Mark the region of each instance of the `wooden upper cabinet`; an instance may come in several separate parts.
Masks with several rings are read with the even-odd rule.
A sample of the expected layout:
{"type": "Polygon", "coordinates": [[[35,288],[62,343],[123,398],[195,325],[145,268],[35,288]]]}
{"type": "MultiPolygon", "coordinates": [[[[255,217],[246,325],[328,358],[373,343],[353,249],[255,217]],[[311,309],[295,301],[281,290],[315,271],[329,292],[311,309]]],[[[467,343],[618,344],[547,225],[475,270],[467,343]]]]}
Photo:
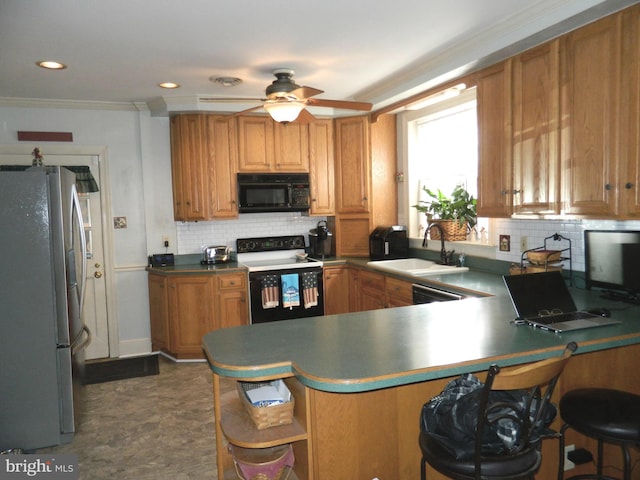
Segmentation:
{"type": "Polygon", "coordinates": [[[206,124],[208,140],[210,167],[211,189],[212,205],[211,218],[236,218],[238,214],[236,173],[237,175],[237,151],[236,147],[237,141],[236,122],[223,116],[208,115],[206,124]]]}
{"type": "Polygon", "coordinates": [[[271,171],[275,153],[274,144],[274,122],[270,117],[260,116],[241,116],[237,118],[238,126],[238,144],[239,172],[267,172],[271,171]]]}
{"type": "Polygon", "coordinates": [[[607,218],[619,215],[618,198],[621,192],[621,186],[618,181],[620,88],[621,62],[621,14],[610,16],[572,32],[561,39],[561,72],[562,92],[561,96],[562,138],[562,169],[565,174],[563,185],[563,195],[565,203],[565,213],[607,218]]]}
{"type": "Polygon", "coordinates": [[[477,211],[479,216],[494,217],[506,217],[511,215],[513,200],[513,191],[511,141],[511,59],[481,71],[476,77],[477,93],[478,140],[478,196],[477,211]]]}
{"type": "Polygon", "coordinates": [[[263,172],[309,172],[308,126],[294,123],[288,124],[282,124],[274,121],[270,116],[240,116],[237,121],[238,127],[238,143],[239,171],[248,173],[263,172]]]}
{"type": "Polygon", "coordinates": [[[272,167],[273,171],[290,172],[309,172],[309,126],[296,123],[283,124],[283,123],[274,122],[274,136],[275,154],[274,163],[272,167]]]}
{"type": "Polygon", "coordinates": [[[640,219],[640,5],[636,5],[622,13],[623,40],[622,53],[623,54],[621,84],[621,111],[620,143],[622,147],[620,154],[622,164],[620,169],[619,186],[622,190],[620,201],[621,209],[626,218],[640,219]]]}
{"type": "Polygon", "coordinates": [[[337,213],[368,213],[370,208],[370,157],[369,124],[367,115],[336,119],[335,124],[336,152],[336,173],[337,213]]]}
{"type": "Polygon", "coordinates": [[[309,166],[310,188],[310,215],[329,216],[335,214],[334,159],[333,126],[333,121],[329,119],[317,120],[308,125],[308,141],[310,162],[309,166]]]}
{"type": "Polygon", "coordinates": [[[559,72],[559,41],[555,40],[515,57],[512,62],[513,84],[513,130],[512,134],[513,160],[513,213],[556,214],[560,213],[560,171],[559,152],[560,130],[559,117],[560,111],[559,72]]]}
{"type": "Polygon", "coordinates": [[[174,201],[174,219],[180,221],[205,220],[209,218],[211,208],[208,183],[210,179],[208,165],[208,144],[204,127],[204,116],[199,114],[188,114],[171,117],[171,127],[172,182],[174,201]]]}

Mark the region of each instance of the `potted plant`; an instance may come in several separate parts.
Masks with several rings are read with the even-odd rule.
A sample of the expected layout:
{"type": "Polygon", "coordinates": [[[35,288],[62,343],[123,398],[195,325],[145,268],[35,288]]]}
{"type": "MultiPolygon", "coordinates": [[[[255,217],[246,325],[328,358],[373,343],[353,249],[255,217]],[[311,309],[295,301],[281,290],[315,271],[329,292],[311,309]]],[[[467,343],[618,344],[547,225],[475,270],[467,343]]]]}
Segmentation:
{"type": "MultiPolygon", "coordinates": [[[[424,186],[423,190],[432,199],[427,201],[422,201],[417,205],[412,206],[419,211],[427,215],[429,225],[433,222],[439,223],[445,233],[445,240],[456,241],[465,240],[469,230],[475,226],[477,221],[477,213],[476,211],[477,201],[463,186],[457,185],[450,196],[447,196],[438,189],[436,193],[424,186]]],[[[431,231],[431,239],[439,239],[439,231],[435,229],[431,231]]]]}

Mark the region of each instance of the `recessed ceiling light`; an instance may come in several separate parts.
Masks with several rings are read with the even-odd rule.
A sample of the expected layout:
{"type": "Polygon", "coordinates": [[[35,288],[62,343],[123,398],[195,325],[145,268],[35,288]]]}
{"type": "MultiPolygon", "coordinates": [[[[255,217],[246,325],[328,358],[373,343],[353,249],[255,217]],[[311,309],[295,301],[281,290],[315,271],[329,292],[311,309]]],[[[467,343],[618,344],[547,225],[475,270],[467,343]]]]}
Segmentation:
{"type": "Polygon", "coordinates": [[[239,85],[243,81],[239,78],[235,77],[217,77],[213,76],[209,78],[211,82],[218,84],[225,87],[231,87],[239,85]]]}
{"type": "Polygon", "coordinates": [[[176,83],[172,82],[163,82],[158,85],[162,88],[169,89],[175,89],[180,87],[180,85],[176,83]]]}
{"type": "Polygon", "coordinates": [[[39,66],[39,67],[48,69],[57,70],[65,69],[68,67],[64,64],[59,62],[53,61],[48,61],[44,60],[46,61],[39,61],[35,63],[39,66]]]}

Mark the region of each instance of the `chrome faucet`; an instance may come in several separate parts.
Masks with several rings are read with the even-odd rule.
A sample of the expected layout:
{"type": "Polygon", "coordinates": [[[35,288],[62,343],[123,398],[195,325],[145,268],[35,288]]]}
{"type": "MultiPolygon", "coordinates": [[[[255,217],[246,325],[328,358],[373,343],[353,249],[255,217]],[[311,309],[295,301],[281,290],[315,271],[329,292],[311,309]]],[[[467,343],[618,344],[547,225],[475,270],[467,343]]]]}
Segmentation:
{"type": "Polygon", "coordinates": [[[456,250],[447,251],[445,247],[445,236],[444,231],[441,225],[437,223],[432,223],[426,228],[422,245],[423,247],[427,247],[428,244],[427,237],[431,229],[435,227],[439,230],[440,234],[441,242],[441,247],[440,256],[442,265],[450,265],[451,259],[455,251],[456,250]]]}

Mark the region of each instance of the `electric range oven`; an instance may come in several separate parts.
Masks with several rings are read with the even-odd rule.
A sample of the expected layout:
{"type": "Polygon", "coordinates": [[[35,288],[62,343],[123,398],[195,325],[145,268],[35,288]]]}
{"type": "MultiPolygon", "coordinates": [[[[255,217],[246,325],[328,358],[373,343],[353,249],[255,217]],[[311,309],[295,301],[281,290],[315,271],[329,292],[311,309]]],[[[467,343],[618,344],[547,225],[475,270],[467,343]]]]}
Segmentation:
{"type": "Polygon", "coordinates": [[[308,259],[300,260],[298,256],[305,253],[305,241],[303,235],[290,236],[268,237],[237,239],[236,244],[238,255],[238,263],[248,268],[250,300],[251,323],[260,323],[324,315],[323,277],[322,262],[308,259]]]}

